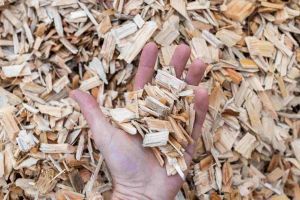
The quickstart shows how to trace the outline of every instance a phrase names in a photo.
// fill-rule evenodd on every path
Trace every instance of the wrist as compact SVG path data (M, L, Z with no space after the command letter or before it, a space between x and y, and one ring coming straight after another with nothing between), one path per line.
M129 190L126 191L126 189L123 190L117 189L115 191L114 189L112 196L112 200L154 200L154 199L149 197L144 194L142 194L140 193L135 191Z
M172 196L163 190L163 188L154 191L152 190L148 190L149 187L141 188L130 188L117 186L113 191L112 198L112 200L173 200L175 196L172 195Z

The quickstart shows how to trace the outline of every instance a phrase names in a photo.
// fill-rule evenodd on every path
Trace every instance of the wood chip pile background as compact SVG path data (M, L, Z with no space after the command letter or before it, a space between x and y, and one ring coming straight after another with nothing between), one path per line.
M189 44L192 50L190 62L197 58L201 58L209 64L201 84L207 89L210 95L209 111L193 162L181 191L177 195L176 199L270 199L275 200L300 199L300 96L300 47L300 4L298 0L283 1L279 0L264 1L260 0L197 0L193 1L179 0L117 0L111 1L83 0L0 0L0 199L41 199L45 198L60 199L108 199L113 184L108 170L101 154L97 151L86 123L77 104L68 97L68 91L77 88L91 93L98 101L100 105L107 108L124 107L125 103L123 96L125 92L132 91L132 81L136 70L138 54L148 41L155 41L160 47L156 70L169 64L171 56L176 46L182 42Z

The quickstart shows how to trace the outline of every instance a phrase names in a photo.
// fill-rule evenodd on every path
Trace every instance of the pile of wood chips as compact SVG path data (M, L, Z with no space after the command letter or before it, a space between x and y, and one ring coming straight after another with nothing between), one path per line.
M143 147L152 147L153 152L161 166L165 166L167 171L167 176L178 174L185 180L184 171L188 169L184 157L185 148L190 144L194 144L194 140L191 136L193 129L195 118L194 101L194 92L192 86L189 87L185 82L176 77L174 67L170 66L162 68L165 70L158 70L153 85L148 84L141 90L126 92L124 95L126 105L122 108L114 108L108 110L108 116L112 119L112 123L126 132L132 135L139 133L143 138Z
M108 198L112 185L112 181L103 157L94 144L88 127L77 104L68 97L69 90L78 88L91 93L102 107L111 108L113 121L122 120L122 116L114 115L113 107L121 109L133 102L139 93L129 93L123 98L125 92L132 91L132 79L136 70L138 54L148 41L155 41L160 47L156 68L160 75L162 66L168 66L173 52L179 43L184 42L190 45L192 51L189 63L199 57L209 64L201 85L207 89L210 95L209 110L201 138L197 142L197 152L182 188L176 199L270 199L275 200L300 199L300 96L299 80L300 76L300 4L298 0L283 1L279 0L190 0L120 0L108 1L86 0L0 0L0 199L63 199ZM144 146L158 146L164 159L168 158L167 147L160 146L167 141L167 133L155 128L155 117L147 124L147 130L161 133L159 142L145 134ZM192 124L191 114L180 118L170 115L169 121L175 122L188 141ZM176 155L178 165L166 166L169 174L180 173L186 168ZM190 93L184 90L181 98L186 111L192 108ZM175 131L170 130L168 144L185 143ZM149 94L155 89L150 86L144 103L154 107L159 104ZM132 133L139 128L132 123L119 123L120 127ZM168 108L162 107L152 115L168 113Z

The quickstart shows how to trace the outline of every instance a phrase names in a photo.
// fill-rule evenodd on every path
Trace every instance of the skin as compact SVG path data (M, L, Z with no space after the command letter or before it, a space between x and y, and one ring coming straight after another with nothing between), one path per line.
M174 199L184 181L178 175L172 176L167 176L165 168L160 166L150 149L142 147L142 140L139 135L133 136L128 134L123 131L112 126L106 119L100 109L95 99L90 95L84 92L77 90L73 90L70 95L79 105L83 114L91 129L95 143L104 157L112 175L114 187L112 199L134 199L138 200L149 199ZM154 67L158 53L158 49L155 43L148 43L144 48L141 55L138 70L135 79L134 89L142 89L147 82L151 81L154 71ZM192 136L196 142L199 137L208 107L208 95L205 89L198 86L195 90L195 104L196 118L193 131ZM176 49L171 61L170 65L174 66L177 77L180 78L183 71L190 56L191 49L186 44L181 44ZM206 66L200 59L196 59L190 66L185 80L188 84L197 86L203 76ZM184 156L188 165L189 165L195 150L195 144L187 146L186 151Z

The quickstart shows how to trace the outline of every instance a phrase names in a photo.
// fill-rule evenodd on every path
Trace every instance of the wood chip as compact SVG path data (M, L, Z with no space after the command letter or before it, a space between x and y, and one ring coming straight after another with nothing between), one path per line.
M225 29L223 29L221 30L216 33L216 37L222 41L223 43L229 47L232 47L238 43L242 38L243 37L239 35L232 31Z
M66 76L64 76L62 77L55 82L52 87L55 92L58 93L63 90L64 86L65 87L70 83L68 77Z
M252 135L249 133L247 133L237 144L235 147L235 150L240 153L240 154L246 158L250 158L253 150L254 150L257 144L256 142L256 138Z
M13 77L24 76L29 75L31 74L31 70L30 69L26 64L27 63L25 63L18 65L4 66L2 67L2 71L6 77L10 78Z
M50 153L48 154L59 153L74 153L76 149L74 146L67 144L49 144L41 143L40 146L40 151L44 153Z
M120 40L136 32L138 29L136 24L132 22L125 24L121 26L116 29L113 30L113 33L117 40Z
M279 168L274 169L269 175L268 173L267 180L272 183L273 183L275 182L284 175L284 171Z
M137 32L135 36L135 40L132 42L131 42L124 47L123 47L121 51L120 58L124 59L127 63L131 63L132 61L137 55L143 47L147 41L152 35L157 28L157 26L155 22L151 21L147 22L146 22L142 28Z
M125 122L127 122L133 119L135 119L135 113L126 108L116 108L111 110L110 109L110 114L113 120L115 120L115 121L120 123Z
M171 16L168 21L165 22L162 29L154 38L157 43L162 45L163 46L167 46L171 44L179 35L178 26L179 28L179 17L175 16Z
M137 14L139 15L136 15L133 19L133 20L139 28L143 28L141 27L143 26L145 22L141 16L142 15Z
M27 134L25 130L21 130L19 133L17 138L16 139L17 142L20 150L24 152L27 152L32 148L39 142L37 138L35 137L34 136L31 132Z
M167 131L163 131L159 132L146 134L143 140L143 146L146 147L153 147L166 145L169 139L169 132Z
M64 31L63 29L61 17L56 7L50 7L50 12L52 15L54 19L55 28L57 32L60 37L64 37Z
M108 83L107 81L106 74L104 70L103 64L102 63L98 58L94 57L92 61L89 64L89 68L90 68L96 72L99 76L102 81L107 84Z
M83 91L86 91L96 87L102 84L101 80L96 76L93 77L83 81L81 84L79 89Z
M22 22L8 9L6 9L2 12L3 14L7 19L8 20L13 24L11 25L14 25L17 29L21 28L22 24Z
M300 151L300 140L298 139L296 140L295 140L291 143L293 151L294 151L294 154L299 162L300 162L300 154L298 154Z
M224 14L228 17L232 19L237 21L242 22L253 12L255 8L254 4L250 1L246 0L233 0L227 5L226 6Z
M256 56L262 56L269 57L273 57L275 50L274 45L271 43L267 41L263 41L258 39L254 37L246 37L245 40L248 48L251 55Z
M12 113L7 112L5 113L1 113L1 122L7 135L7 136L11 141L15 141L16 136L19 131L19 128L17 123Z
M221 48L223 47L223 43L215 36L208 31L206 30L205 29L202 33L202 37L209 43L215 47L217 48Z
M174 92L179 92L183 90L185 88L186 84L186 83L178 79L166 72L161 70L158 70L158 72L156 76L155 80L157 84L168 89L174 90Z
M4 169L4 156L3 152L0 152L0 178L3 178L5 174Z
M183 16L187 19L189 19L186 9L186 2L183 0L171 0L171 2L170 3L173 8Z

